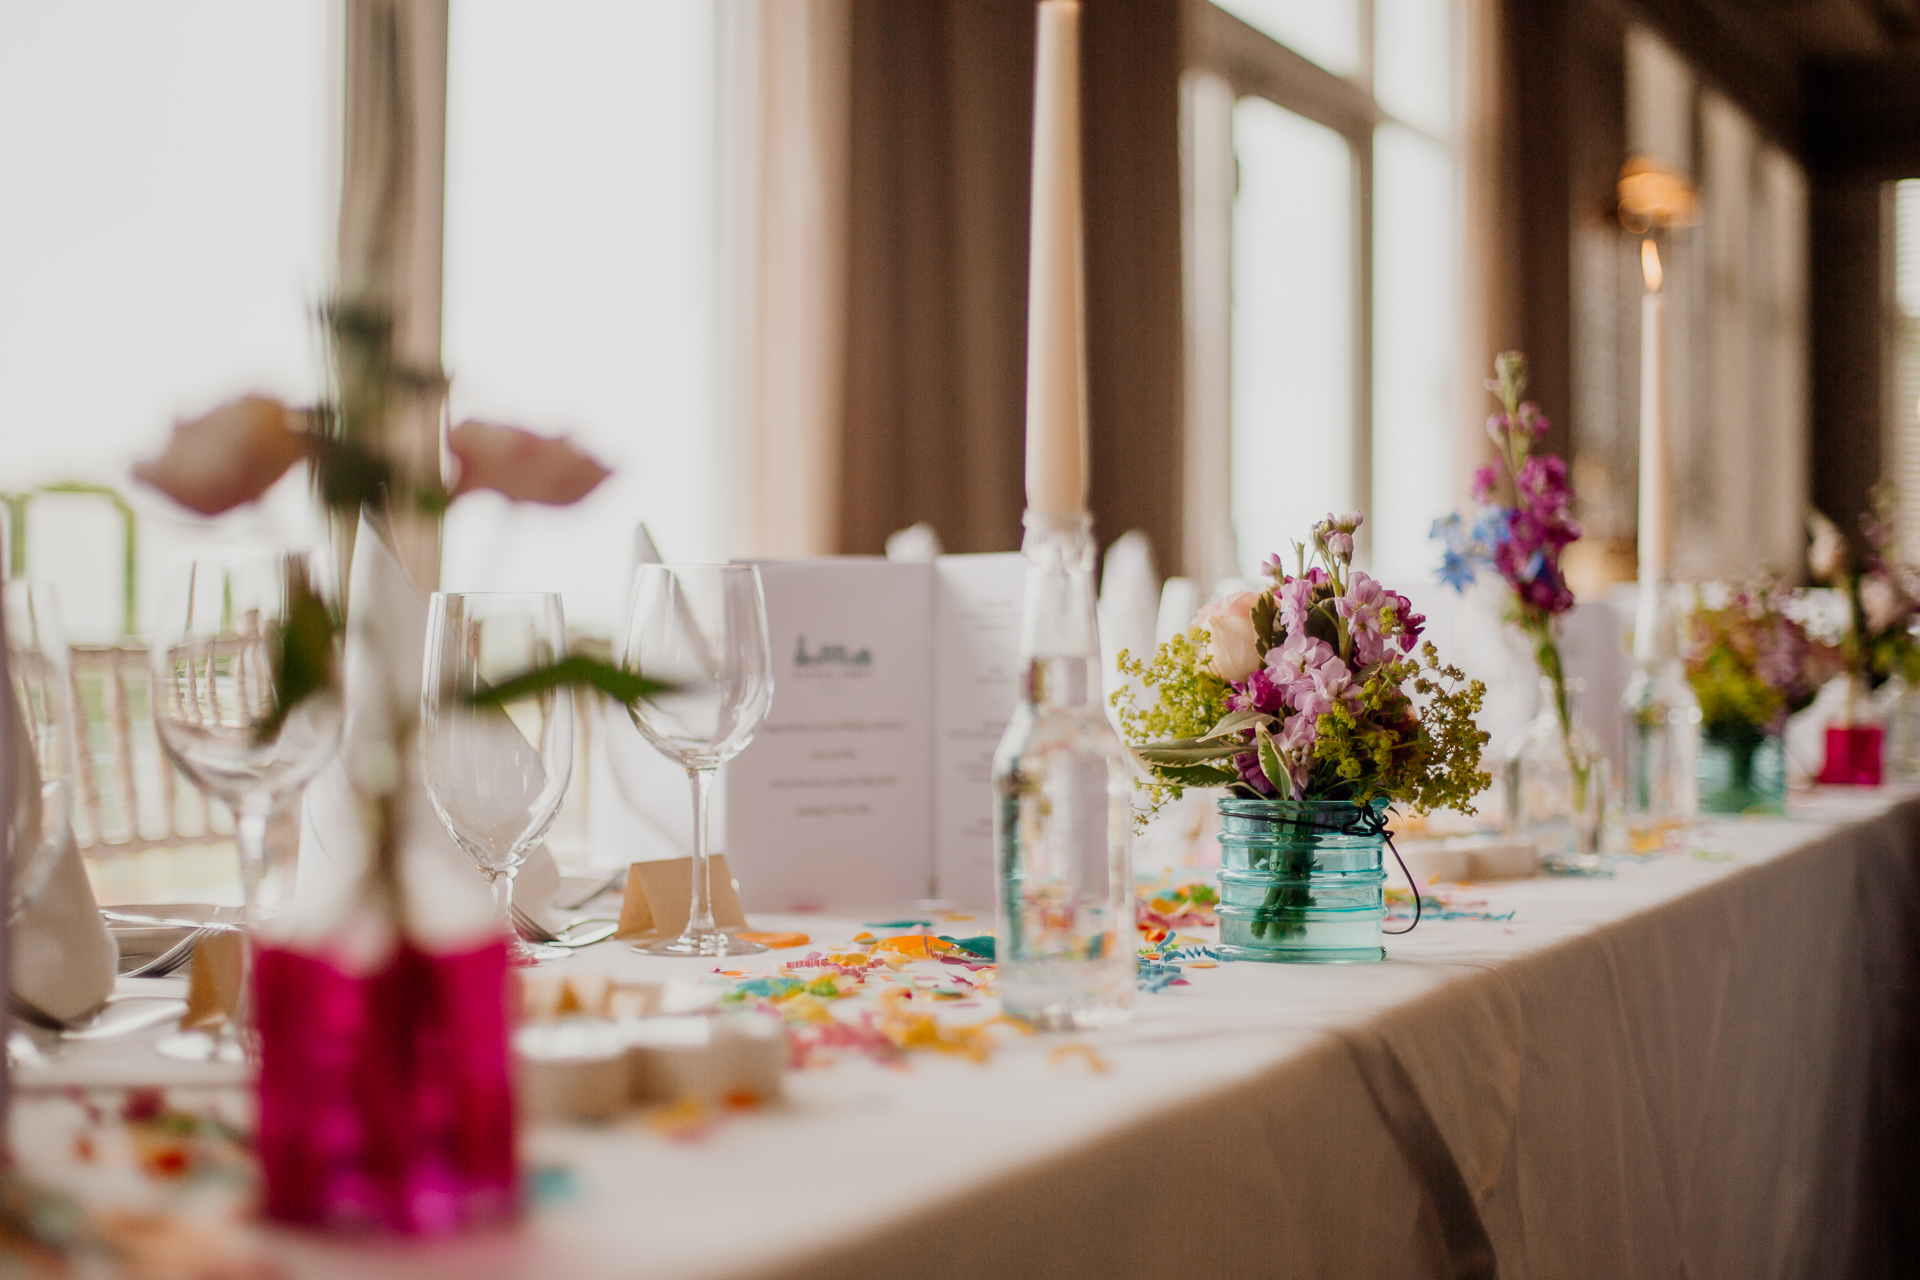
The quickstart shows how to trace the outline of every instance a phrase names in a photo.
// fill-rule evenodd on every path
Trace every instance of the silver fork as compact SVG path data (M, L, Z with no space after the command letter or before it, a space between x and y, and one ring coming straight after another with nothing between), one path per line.
M170 975L190 961L198 940L217 930L203 926L195 929L161 954L153 957L136 967L122 972L120 977L161 977Z
M522 939L528 942L568 948L578 948L590 946L612 936L618 930L618 922L607 920L583 920L572 923L557 933L544 927L516 904L510 904L510 915L516 931ZM576 937L575 930L586 929Z

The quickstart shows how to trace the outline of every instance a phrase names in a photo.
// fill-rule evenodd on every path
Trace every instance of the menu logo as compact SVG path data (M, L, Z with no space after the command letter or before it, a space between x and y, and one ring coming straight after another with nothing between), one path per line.
M797 668L820 667L845 667L862 668L872 666L871 651L863 647L856 652L849 652L847 646L842 644L824 644L809 652L805 636L801 635L798 639L793 663Z

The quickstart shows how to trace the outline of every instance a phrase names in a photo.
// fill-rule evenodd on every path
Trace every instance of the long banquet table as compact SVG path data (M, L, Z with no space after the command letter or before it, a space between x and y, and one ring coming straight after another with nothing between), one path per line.
M1799 800L1790 819L1721 821L1697 832L1688 853L1619 863L1608 878L1537 879L1471 889L1499 919L1430 919L1374 966L1222 966L1186 970L1187 984L1140 996L1127 1029L1080 1039L1095 1055L1056 1052L1062 1038L1004 1035L988 1063L921 1054L893 1067L855 1058L791 1075L787 1104L729 1119L689 1142L632 1123L534 1129L526 1140L528 1163L566 1175L518 1231L430 1245L344 1245L274 1232L268 1246L292 1276L568 1277L1167 1276L1767 1276L1864 1274L1891 1249L1903 1215L1885 1208L1914 1160L1916 953L1920 951L1920 803L1892 793L1821 793ZM699 978L711 963L650 959L610 943L576 958L633 979ZM807 929L818 947L848 940L862 920L771 920ZM31 1086L17 1104L16 1136L60 1096Z

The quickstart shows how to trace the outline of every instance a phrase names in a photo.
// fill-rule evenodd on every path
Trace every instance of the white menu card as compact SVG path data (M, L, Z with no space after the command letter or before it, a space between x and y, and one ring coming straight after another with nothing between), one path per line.
M1008 555L942 556L932 564L900 564L873 557L762 562L776 691L769 717L749 747L727 766L724 790L726 852L749 911L805 910L840 904L910 903L933 896L972 908L992 905L991 758L1013 708L1024 557Z

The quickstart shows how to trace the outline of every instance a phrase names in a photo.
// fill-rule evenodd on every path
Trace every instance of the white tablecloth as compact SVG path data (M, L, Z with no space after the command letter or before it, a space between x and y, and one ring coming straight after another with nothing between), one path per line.
M1226 966L1189 972L1190 985L1140 997L1128 1028L1088 1039L1109 1070L1050 1053L1061 1039L1007 1037L989 1064L917 1055L906 1070L855 1060L791 1076L789 1105L729 1120L699 1142L673 1142L632 1123L530 1134L529 1159L569 1169L574 1190L539 1209L519 1232L396 1250L352 1249L289 1235L275 1245L295 1276L530 1277L1205 1276L1827 1276L1857 1271L1887 1246L1875 1161L1897 1160L1910 1120L1891 1073L1910 1065L1920 805L1886 794L1814 796L1792 820L1726 822L1704 829L1690 853L1621 867L1611 879L1541 879L1469 890L1510 921L1434 920L1389 946L1390 960L1372 966ZM612 944L577 959L648 980L705 973L711 962L653 960ZM858 927L814 918L794 922L828 944Z

